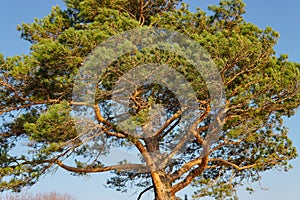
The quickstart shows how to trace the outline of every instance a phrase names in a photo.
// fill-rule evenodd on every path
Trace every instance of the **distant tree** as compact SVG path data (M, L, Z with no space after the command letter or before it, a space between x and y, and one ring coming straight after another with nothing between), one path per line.
M37 19L31 24L23 24L18 27L24 39L32 44L30 54L5 58L0 56L0 114L2 118L0 137L0 191L10 190L19 191L24 187L34 185L41 176L59 167L78 175L110 171L116 175L107 181L107 185L119 191L126 192L129 185L142 189L143 193L153 189L156 200L176 200L176 193L189 185L195 188L195 198L210 196L220 200L229 197L236 199L236 187L247 182L257 182L260 178L260 173L275 168L289 169L288 161L295 158L297 154L288 135L288 129L283 126L283 119L294 114L300 103L299 78L299 64L289 61L286 55L277 57L273 48L280 35L269 27L263 30L252 24L245 21L242 16L245 12L244 3L240 0L222 0L219 5L208 7L214 14L208 17L200 8L194 13L189 11L185 4L177 8L178 1L135 1L65 0L67 7L66 11L54 6L49 15L42 19ZM212 121L210 108L213 103L203 79L184 58L159 49L140 49L122 56L117 61L112 63L99 80L94 105L87 107L72 99L72 90L75 84L74 79L90 54L100 44L111 36L141 27L159 27L179 32L189 36L207 50L218 68L225 88L226 100L225 117L218 120L223 129L216 134L217 138L210 146L205 139L209 131L209 125ZM154 83L137 87L132 93L129 103L131 107L130 116L135 124L143 126L149 121L149 111L154 104L160 104L168 117L161 129L154 131L151 138L140 138L121 129L116 124L117 112L111 112L112 91L121 75L143 63L151 63L166 64L182 74L191 84L197 97L195 101L199 107L199 116L195 119L190 119L191 128L187 131L178 125L184 111L174 93L165 87ZM140 155L141 163L136 164L123 160L111 167L101 159L113 146L131 152L135 149ZM88 127L81 132L75 128L76 122L72 115L72 107L82 105L82 112L93 111L97 125ZM184 151L179 151L171 158L164 154L167 148L171 148L178 144L178 136L192 133L193 139L185 146ZM147 167L156 162L165 164L159 169L147 171ZM156 152L155 161L149 156L152 152ZM85 132L89 133L84 141L82 137ZM251 192L253 188L246 188Z
M13 193L15 194L9 194L5 195L6 196L0 199L4 200L75 200L75 198L68 194L61 194L56 192L46 193L39 193L35 194L26 192L23 192L19 194Z

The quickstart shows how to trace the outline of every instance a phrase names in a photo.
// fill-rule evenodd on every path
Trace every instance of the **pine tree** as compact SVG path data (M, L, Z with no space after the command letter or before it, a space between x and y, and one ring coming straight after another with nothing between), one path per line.
M154 190L155 200L176 199L176 193L189 185L195 188L195 197L210 196L220 200L229 197L236 198L236 187L244 183L259 181L261 172L280 167L286 170L290 168L288 161L295 158L297 154L288 135L288 129L283 126L283 118L293 116L300 103L299 78L299 64L289 61L287 55L276 56L274 47L280 35L271 28L262 29L244 20L245 6L241 0L221 0L219 5L209 7L214 14L209 16L199 8L195 13L189 11L187 5L178 6L179 1L103 0L64 0L68 9L62 10L58 7L53 7L50 14L42 19L36 19L30 24L23 24L18 27L23 38L31 43L31 54L4 58L0 55L0 114L2 118L0 137L0 189L18 191L37 182L41 176L50 172L57 166L78 175L110 171L114 174L107 182L107 186L126 193L128 184L146 192ZM207 50L219 71L223 82L226 96L224 113L225 117L221 119L222 128L211 146L207 145L204 140L209 131L209 125L212 121L210 113L213 103L205 84L204 77L197 73L189 61L173 52L160 49L137 49L120 57L104 71L97 84L95 99L92 105L74 101L74 87L76 78L93 51L102 43L113 36L135 29L153 30L148 27L156 27L178 32L187 35ZM151 83L135 87L129 102L130 109L126 131L140 125L153 136L142 138L126 132L116 125L119 111L112 111L112 93L120 78L129 71L144 63L168 64L190 82L195 92L195 101L200 110L197 119L189 119L193 126L188 132L179 124L184 113L179 100L169 88L156 83ZM112 166L107 165L101 156L109 154L110 150L115 147L132 152L135 148L141 159L141 163L137 164L124 160ZM153 111L158 104L166 112L165 126L160 130L147 129L147 121L161 118ZM73 107L79 107L75 112L89 113L98 125L78 129ZM180 141L178 137L192 132L194 136L185 146L184 151L178 151L170 160L165 153L166 148L173 148ZM160 169L149 171L149 163L164 163ZM102 51L102 56L109 56L115 52ZM154 152L156 161L146 156ZM136 42L144 39L136 37ZM253 188L246 188L251 192Z

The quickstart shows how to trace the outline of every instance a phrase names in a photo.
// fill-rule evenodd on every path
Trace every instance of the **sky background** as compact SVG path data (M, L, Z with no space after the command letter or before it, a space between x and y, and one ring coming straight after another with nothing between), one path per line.
M300 17L299 12L300 4L300 0L245 0L247 13L243 16L246 20L255 24L262 28L270 26L280 33L281 37L275 48L277 54L289 54L289 60L293 61L300 62ZM0 36L0 52L6 56L11 56L19 54L28 54L30 46L28 42L20 39L20 34L15 27L23 22L32 22L35 17L40 18L45 16L50 12L51 6L56 5L64 6L62 0L29 0L25 1L17 0L5 0L0 2L0 23L1 27ZM115 200L122 199L127 200L136 199L137 195L134 190L127 194L121 194L110 189L103 187L109 174L98 174L90 177L80 178L72 176L67 172L59 170L56 173L48 175L28 191L33 192L49 192L54 191L72 194L80 200L102 200L106 199ZM291 200L298 200L300 195L300 158L290 162L295 166L288 173L284 172L270 171L262 174L261 186L257 184L255 186L256 191L252 196L240 189L239 194L241 200L280 200L284 199ZM300 137L299 133L300 119L299 113L293 117L286 120L285 125L290 128L290 136L294 142L294 144L300 151ZM208 4L216 4L218 0L186 0L192 11L195 7L199 7L205 10ZM144 199L154 199L146 195ZM268 188L268 190L262 190L261 187ZM189 189L181 193L189 192Z

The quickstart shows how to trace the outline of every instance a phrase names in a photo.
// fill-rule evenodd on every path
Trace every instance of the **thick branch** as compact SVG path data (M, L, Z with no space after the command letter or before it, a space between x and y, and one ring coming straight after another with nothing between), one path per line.
M196 121L194 121L190 128L190 130L197 140L197 141L201 146L204 142L204 140L201 136L197 130L197 126L207 117L209 113L211 108L210 109L210 105L208 103L207 108L204 114L199 117Z
M112 127L111 123L109 122L104 118L103 117L101 113L100 109L98 105L94 105L94 110L97 120L102 123L109 127Z
M100 109L98 105L94 105L94 110L96 117L99 122L101 122L107 126L107 127L112 128L115 126L112 124L103 117L101 113ZM107 128L106 128L102 126L100 126L101 128L104 132L106 134L110 136L114 136L119 138L123 138L127 137L127 134L125 133L113 132L107 131Z
M156 170L155 163L151 155L150 154L149 150L148 152L147 150L141 142L136 138L132 138L131 142L134 144L139 151L143 157L147 164L147 166L151 171L152 172Z
M198 167L190 172L186 177L185 179L173 186L172 191L174 193L178 192L179 191L189 185L194 179L196 177L203 173L206 168L206 167L208 163L208 156L207 156L203 158L202 157L202 161L199 166L200 167Z
M60 160L56 160L55 163L56 164L62 168L68 171L78 173L93 173L111 171L118 170L122 171L131 170L140 170L145 169L145 166L141 164L130 164L116 165L104 167L86 168L79 168L70 166L63 164Z
M176 171L172 174L171 175L171 180L172 182L178 179L184 174L188 172L191 168L197 165L200 165L202 161L202 158L199 158L199 157L183 165L180 169Z

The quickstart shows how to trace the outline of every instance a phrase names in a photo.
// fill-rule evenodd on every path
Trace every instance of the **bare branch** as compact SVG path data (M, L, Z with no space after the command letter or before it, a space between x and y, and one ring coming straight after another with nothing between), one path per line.
M140 200L143 194L150 190L154 188L153 184L152 186L149 187L143 190L139 195L137 199L138 200Z

